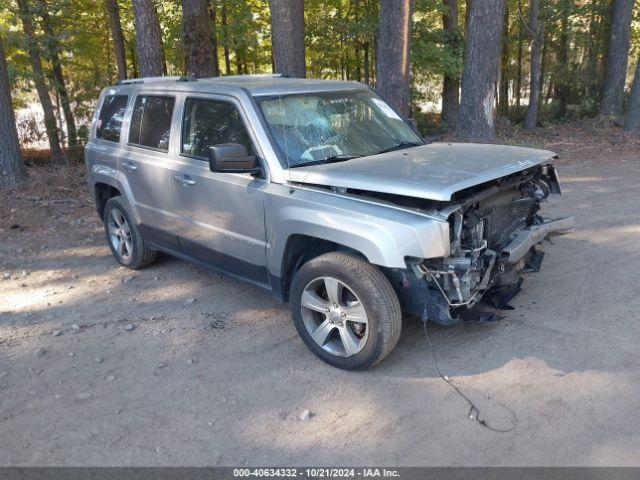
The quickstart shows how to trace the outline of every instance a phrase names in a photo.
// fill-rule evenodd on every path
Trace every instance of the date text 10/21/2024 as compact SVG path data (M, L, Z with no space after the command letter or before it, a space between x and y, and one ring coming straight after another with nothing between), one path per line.
M394 478L399 478L400 474L398 470L383 468L307 468L303 469L293 468L243 468L233 470L233 477L237 478L248 477L294 478Z

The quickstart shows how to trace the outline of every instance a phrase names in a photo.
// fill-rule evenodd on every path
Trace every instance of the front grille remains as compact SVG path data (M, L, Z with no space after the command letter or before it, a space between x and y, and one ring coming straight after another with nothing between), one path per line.
M494 208L484 216L485 230L486 238L489 248L498 251L508 244L517 231L529 225L529 222L536 209L536 200L532 199L520 199Z

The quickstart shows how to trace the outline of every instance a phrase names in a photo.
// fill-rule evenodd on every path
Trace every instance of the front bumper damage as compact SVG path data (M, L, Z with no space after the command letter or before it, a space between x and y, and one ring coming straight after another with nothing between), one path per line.
M546 221L538 225L533 225L522 230L501 252L501 260L508 264L515 264L525 257L534 246L540 243L550 235L558 235L568 233L573 230L575 221L574 217L565 217Z
M488 320L497 318L495 309L511 309L509 302L520 292L524 274L539 271L544 255L540 244L551 236L568 233L573 230L574 217L544 219L538 213L542 204L550 194L562 194L555 168L550 165L543 165L474 189L429 212L449 222L450 244L450 255L444 258L422 259L407 259L408 270L387 272L395 287L404 310L423 319L443 325L451 325L463 320Z
M544 254L538 245L551 236L570 233L574 226L574 217L564 217L551 220L543 220L539 223L522 229L515 236L505 247L498 251L485 247L475 263L473 257L449 258L443 260L441 269L433 269L425 262L412 264L415 275L421 280L426 292L423 307L420 315L424 321L430 321L446 326L455 324L462 320L476 320L487 321L499 319L495 312L486 307L508 310L513 308L508 304L521 290L522 274L539 271ZM480 281L470 288L473 283L471 277L479 274ZM475 272L473 265L482 264L483 268Z

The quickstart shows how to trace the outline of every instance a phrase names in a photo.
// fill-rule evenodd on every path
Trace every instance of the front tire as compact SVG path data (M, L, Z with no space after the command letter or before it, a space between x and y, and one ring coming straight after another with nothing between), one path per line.
M119 263L124 266L131 269L140 269L150 264L155 260L157 252L145 246L144 239L138 227L132 220L122 196L117 196L109 199L105 206L103 220L107 242L114 256Z
M293 279L290 295L294 324L302 340L316 356L333 366L347 370L357 370L370 368L380 362L393 350L399 339L402 325L400 304L391 284L379 269L357 256L343 252L331 252L312 259L301 267Z

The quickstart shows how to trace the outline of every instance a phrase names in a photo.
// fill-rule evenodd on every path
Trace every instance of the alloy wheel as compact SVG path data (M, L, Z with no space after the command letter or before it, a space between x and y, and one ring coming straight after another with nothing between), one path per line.
M108 227L109 237L112 247L121 259L126 262L131 258L133 251L131 231L127 221L122 212L118 208L114 208L109 212L108 223Z
M301 307L303 322L312 339L326 351L336 356L348 357L354 356L362 350L367 342L369 330L369 320L363 304L351 288L343 282L333 277L320 277L309 282L303 291L301 299Z

